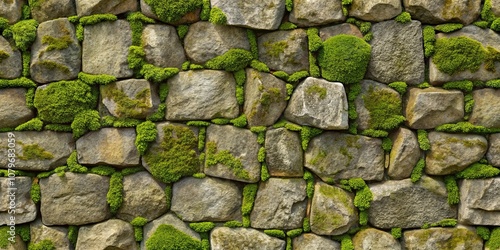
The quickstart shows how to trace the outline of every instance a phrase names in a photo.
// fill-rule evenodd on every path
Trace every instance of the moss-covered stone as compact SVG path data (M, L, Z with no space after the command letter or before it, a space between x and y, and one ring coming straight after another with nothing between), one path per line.
M151 250L201 250L201 241L193 238L172 226L164 224L159 226L156 230L146 242L146 249Z

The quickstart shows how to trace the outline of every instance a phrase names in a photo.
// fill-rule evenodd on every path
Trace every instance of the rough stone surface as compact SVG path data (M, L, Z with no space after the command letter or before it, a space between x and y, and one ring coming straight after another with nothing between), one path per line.
M84 16L90 15L97 14L109 13L117 15L122 13L129 12L138 11L138 0L115 0L111 1L101 0L75 0L76 6L76 11L79 17Z
M406 231L404 232L403 245L405 249L412 250L423 250L446 249L452 249L456 250L461 249L479 250L483 249L483 241L474 231L464 227L457 228L439 228L421 229Z
M284 177L303 177L303 154L301 146L301 140L299 134L283 128L276 129L268 130L265 137L266 159L267 168L271 176Z
M386 0L372 1L354 0L351 5L349 11L349 15L366 21L373 21L378 22L391 19L399 15L402 11L402 6L401 1L397 0Z
M291 22L298 24L300 26L317 26L335 22L343 21L347 18L343 15L342 8L342 4L341 0L327 1L307 1L293 0L293 8L289 18Z
M127 59L129 47L132 45L132 33L129 22L125 20L119 20L111 22L103 22L93 25L88 25L84 27L84 37L82 55L82 71L91 74L105 74L112 75L118 78L124 78L133 76L133 70L129 68ZM115 32L119 30L121 32Z
M10 22L8 23L12 24L20 20L22 15L22 6L28 1L22 0L14 0L12 1L1 1L0 4L0 16L5 18Z
M22 70L22 62L21 53L16 49L11 46L11 45L4 37L0 36L0 51L7 53L7 58L1 57L0 62L0 78L11 79L21 76ZM0 2L0 6L1 6L3 2Z
M389 161L389 165L387 173L390 178L394 179L400 179L409 178L411 174L414 167L420 158L421 154L417 137L411 130L400 127L395 133L391 135L391 139L393 144L390 154Z
M134 230L131 224L121 220L115 219L111 219L109 220L98 224L87 226L83 226L79 229L78 238L76 245L76 250L95 249L120 249L135 250L137 247L134 236Z
M60 18L41 23L38 27L37 32L37 37L32 47L30 70L30 74L33 80L39 83L45 83L62 80L68 80L76 78L81 69L81 48L75 34L75 27L69 22L67 18ZM64 41L68 48L60 49L51 47L50 40L58 41L59 42Z
M70 0L46 0L37 2L32 7L30 3L32 18L36 20L40 23L53 19L72 16L76 15L76 10L74 1Z
M496 133L498 134L491 134L489 137L489 146L488 150L487 155L486 154L489 163L496 167L500 167L500 133Z
M0 200L0 225L6 225L10 224L10 218L13 214L8 211L15 211L15 223L20 224L32 221L36 219L37 215L37 208L35 204L31 199L30 193L31 187L31 182L32 182L30 177L17 177L13 180L9 178L5 177L0 177L0 192L3 194ZM12 206L10 198L15 197L15 206ZM14 194L14 196L9 195ZM18 188L16 189L11 188Z
M462 1L458 0L444 1L409 0L404 0L403 3L406 11L410 13L412 18L419 20L423 23L434 24L449 22L458 22L466 25L471 23L479 17L481 5L481 1L479 0Z
M252 227L256 228L273 229L277 228L284 229L289 229L300 228L305 215L307 203L306 188L306 183L304 179L300 178L291 179L271 178L270 179L260 184L256 197L254 205L250 218Z
M211 6L212 8L216 7L222 10L227 19L227 25L231 25L247 27L253 29L274 30L278 28L285 12L285 2L280 0L264 0L256 2L249 2L245 0L211 0Z
M407 125L414 129L431 129L443 124L450 123L454 123L463 120L464 114L464 95L461 91L455 90L447 90L432 87L424 89L414 88L410 89L406 106Z
M353 226L357 225L358 219L358 213L353 203L353 196L349 193L338 187L332 186L318 181L315 185L314 195L312 200L310 216L310 224L312 232L321 235L340 235L347 232Z
M168 213L155 220L150 222L143 227L143 241L141 241L141 250L145 250L145 242L152 236L159 226L164 224L169 225L186 234L192 238L200 241L200 235L191 229L188 224L179 219L174 213Z
M381 229L388 229L396 227L405 228L415 228L421 227L424 223L437 222L447 218L457 218L457 211L456 207L450 206L447 201L447 192L444 183L430 177L423 176L418 183L412 183L410 179L398 180L393 180L369 185L371 191L373 195L373 200L368 211L370 224Z
M384 173L384 153L381 144L381 140L376 138L332 132L323 132L322 134L313 138L310 142L304 157L306 167L310 169L324 181L347 179L358 177L368 180L382 180Z
M40 242L44 240L51 240L56 250L71 249L71 244L69 241L67 236L68 232L68 227L58 227L60 226L51 227L45 226L40 219L38 219L30 224L30 242L35 244Z
M269 126L275 123L280 117L287 105L286 97L287 97L286 83L269 73L264 73L251 69L246 69L246 79L244 94L245 92L245 101L243 111L246 115L249 126Z
M368 66L366 76L370 79L387 84L392 82L401 81L405 82L410 85L421 84L424 80L424 73L425 69L421 24L417 21L412 21L406 24L402 24L395 21L386 21L377 23L372 26L373 38L370 43L372 48L371 55L371 59Z
M319 250L340 250L341 248L339 243L331 240L327 238L323 237L310 233L307 233L303 234L298 237L293 238L293 249L298 250L308 250L312 249Z
M78 153L78 160L80 164L93 164L91 165L103 164L112 165L120 168L139 165L140 156L134 143L135 141L136 133L134 128L103 128L97 131L89 132L77 140L76 145Z
M500 178L495 178L468 180L463 180L460 185L460 195L459 214L458 218L460 223L472 225L491 225L500 226Z
M106 197L108 192L110 180L109 177L92 174L78 174L67 172L62 178L55 174L39 180L41 193L41 210L43 224L48 226L53 225L81 225L100 222L110 218L111 214L108 206Z
M242 193L235 183L225 180L215 178L207 177L200 179L189 177L176 182L173 186L171 210L179 216L185 221L222 221L237 220L241 219L241 205Z
M319 29L319 34L320 38L324 41L331 37L342 34L344 34L356 36L363 39L363 35L357 26L348 23L345 23L341 24L324 27Z
M472 124L482 126L489 128L500 128L500 118L498 115L500 112L500 89L481 89L473 91L474 106L469 120Z
M265 34L259 37L258 40L259 60L265 63L270 69L284 71L289 74L299 71L309 71L308 48L307 33L301 29L296 29L291 31L277 31Z
M322 79L309 77L298 85L293 94L285 111L285 118L301 125L307 125L329 130L340 130L348 128L348 104L346 94L343 85L338 82L332 82Z
M487 140L483 136L466 134L450 134L438 132L430 132L428 136L431 146L430 150L426 156L426 166L425 170L427 174L436 175L444 175L456 173L466 168L471 164L480 160L485 154L487 150L488 144Z
M260 179L260 172L261 166L258 160L259 145L257 142L257 136L249 130L238 128L229 125L223 126L215 125L211 125L207 128L206 145L207 151L211 144L216 146L216 155L226 151L242 164L242 168L241 172L249 174L246 176L242 176L236 173L236 171L228 166L221 163L218 163L214 165L208 165L208 160L209 155L206 152L204 173L211 176L234 180L245 182L258 182Z
M496 16L500 16L500 1L498 0L490 0L491 5L491 9L492 13Z
M186 61L186 57L184 53L184 49L178 36L176 29L172 26L155 24L157 25L149 25L145 26L142 35L142 44L145 54L145 58L147 62L159 67L170 67L181 68L182 64Z
M35 115L33 111L26 106L26 97L25 97L27 90L24 88L8 88L0 90L0 128L12 128L17 126L32 119Z
M286 245L286 241L273 237L269 236L266 234L257 230L249 228L237 228L217 227L211 231L210 237L211 249L214 250L237 249L258 250L285 250Z
M169 91L166 102L167 107L166 116L166 120L207 120L217 118L234 118L238 116L239 109L235 95L236 85L234 78L231 73L223 71L207 70L201 70L197 71L191 71L181 72L168 80Z
M352 239L354 247L354 249L367 250L375 249L396 250L401 250L401 244L389 233L379 230L373 228L370 228L359 231L361 232L356 233Z
M7 248L2 248L5 250L24 250L28 249L25 242L22 239L20 235L16 234L14 238L15 243L9 242L6 247ZM11 234L7 235L10 236L10 235Z

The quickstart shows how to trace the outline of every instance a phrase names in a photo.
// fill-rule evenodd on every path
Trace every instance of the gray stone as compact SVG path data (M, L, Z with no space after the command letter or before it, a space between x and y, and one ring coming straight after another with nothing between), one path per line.
M403 81L410 85L421 84L424 80L425 67L421 24L417 21L411 21L410 23L402 24L395 21L385 21L372 25L373 38L370 43L372 47L371 53L371 57L366 74L367 78L384 83L389 83L399 81Z
M408 126L414 129L431 129L443 124L462 121L464 116L464 94L458 90L447 90L431 87L426 89L414 88L410 89L406 105L406 117Z
M348 128L348 104L346 94L342 83L336 82L331 82L317 78L309 77L301 83L295 89L288 106L284 114L286 119L301 125L307 125L329 130L340 130Z
M497 134L491 134L489 137L489 146L488 151L486 157L487 155L488 162L492 165L496 167L500 167L500 133L495 133Z
M382 144L380 139L357 135L353 135L334 132L324 132L320 135L315 137L310 141L308 149L305 153L304 158L306 167L310 169L320 177L324 181L347 179L358 177L368 180L375 180L379 181L383 179L384 171L384 152L381 146Z
M172 213L168 213L155 220L150 222L143 227L143 241L141 241L141 250L146 250L145 245L147 241L154 233L160 225L169 225L175 228L190 237L197 240L201 240L200 235L191 229L188 224L179 219L177 216Z
M10 22L8 23L13 24L20 20L22 16L22 6L28 1L22 0L14 0L12 1L1 1L0 4L0 16L5 18Z
M43 131L39 132L31 131L25 132L11 132L15 137L9 137L9 133L0 133L0 155L6 156L8 148L12 148L8 143L8 139L15 139L14 146L16 154L16 159L15 166L16 170L45 171L53 169L60 166L65 165L68 158L75 148L75 144L71 133L64 133L49 131ZM7 157L2 157L0 160L0 165L3 168L7 168Z
M305 233L293 239L293 249L298 250L312 250L310 249L319 250L340 250L341 248L339 243L331 240L327 238L323 237L310 233Z
M236 84L234 78L231 73L223 71L207 70L191 71L181 72L168 80L169 91L166 102L167 107L166 116L166 120L207 120L217 118L234 118L238 116L239 109L236 98Z
M7 242L7 246L4 248L1 249L5 250L24 250L28 249L25 242L22 239L20 235L16 234L15 234L14 238L14 242L9 241ZM9 232L8 238L9 237L11 236Z
M418 183L412 183L410 179L398 180L393 180L369 185L371 191L373 195L373 200L368 210L369 218L369 222L372 226L383 229L388 229L396 227L405 228L413 228L420 227L426 223L431 223L440 221L444 219L457 217L457 208L449 205L447 201L447 191L444 183L430 177L423 176Z
M259 37L258 38L258 43L259 59L267 65L270 69L284 71L289 74L299 71L309 71L309 63L308 56L309 58L307 35L305 31L301 29L296 29L291 31L277 31L265 34Z
M431 146L430 150L426 155L426 164L425 173L433 175L444 175L456 173L466 168L471 164L480 160L486 153L488 145L487 139L480 135L460 134L450 134L439 132L430 132L428 136Z
M481 0L460 1L462 0L440 1L412 0L404 0L403 2L405 10L410 13L413 19L419 20L423 23L432 24L436 24L450 22L459 22L466 25L472 23L479 17L481 5Z
M397 0L384 0L372 1L354 0L351 5L349 9L349 15L366 21L371 21L378 22L388 20L394 18L402 12L402 6L401 1Z
M0 36L0 77L7 79L13 79L21 76L22 70L22 62L21 53L10 44L4 37ZM0 5L4 2L0 2Z
M460 250L458 249L479 250L483 249L483 242L479 235L476 234L473 230L463 227L459 227L457 228L439 228L421 229L405 231L404 234L403 245L404 249L413 250L424 250L447 249Z
M389 233L373 228L367 228L356 233L352 239L354 247L354 249L367 250L375 249L396 250L401 250L401 244Z
M393 179L402 179L410 177L413 169L416 164L420 158L421 154L418 141L415 133L408 129L400 127L395 133L391 134L391 138L393 145L390 153L388 170L387 175Z
M30 177L16 177L14 178L0 177L0 192L3 194L0 200L0 225L11 225L11 216L15 216L14 223L19 224L34 221L37 216L37 208L35 204L31 199L30 193L32 181ZM12 197L15 198L15 204L12 204ZM11 213L15 211L15 215ZM10 195L14 193L14 196ZM5 234L3 237L7 237Z
M62 80L68 80L76 78L81 70L81 48L75 34L75 27L69 22L67 18L61 18L41 23L38 27L37 32L37 37L32 47L30 69L30 75L37 83L45 83ZM53 45L50 43L56 43L60 45ZM60 48L63 43L65 48Z
M306 183L304 179L300 178L291 179L271 178L265 182L261 182L258 189L253 209L250 216L251 226L255 228L273 229L277 228L284 229L289 229L300 228L305 215L307 203L306 188Z
M68 239L67 235L68 233L68 227L55 226L53 227L45 226L40 219L38 219L30 224L30 244L36 244L44 240L50 240L54 246L54 250L58 250L71 249L71 244Z
M68 172L62 178L55 174L47 178L40 179L41 201L40 209L43 224L48 226L53 225L81 225L100 222L112 217L108 206L106 197L109 189L110 179L109 177L92 174L79 174Z
M346 18L343 14L342 8L342 4L341 0L327 1L309 1L293 0L293 8L289 18L290 21L300 26L316 26L323 25L335 22L343 22Z
M111 1L103 0L75 0L76 6L76 11L79 17L86 16L96 14L103 14L108 13L117 15L123 13L137 11L138 9L138 0L115 0Z
M268 130L265 137L266 159L267 168L271 176L284 177L303 177L303 154L301 144L301 140L298 133L296 133L284 128L279 128L277 129Z
M500 128L500 118L498 115L500 112L500 89L481 89L473 91L474 106L470 117L469 122L475 125L483 126L489 128Z
M342 34L344 34L356 36L363 39L363 35L357 26L348 23L345 23L341 24L324 27L319 29L319 34L320 38L324 41L331 37Z
M458 218L460 223L471 225L489 225L500 226L500 178L496 177L497 178L463 180L460 184L460 195L459 214Z
M286 242L283 240L269 236L262 232L249 228L237 228L217 227L211 231L210 237L211 249L214 250L240 249L253 250L285 250Z
M78 238L75 250L98 249L136 250L137 247L134 236L134 229L131 224L121 220L115 219L111 219L101 223L80 227L78 234Z
M286 99L287 97L286 83L269 73L264 73L251 69L246 69L245 97L245 101L243 111L246 115L249 126L269 126L275 123L281 115L286 107L287 103Z
M225 126L211 125L207 128L205 166L204 173L211 176L251 183L260 181L260 174L261 166L258 160L259 145L257 141L257 135L248 130L227 125ZM230 166L217 160L215 156L223 156L228 155L240 166Z
M103 22L93 25L88 25L84 27L84 36L82 58L82 71L91 74L105 74L112 75L118 78L125 78L133 76L133 70L129 68L127 59L129 47L132 45L132 33L130 25L127 20L116 20L118 21Z
M491 8L492 13L496 16L500 16L500 1L498 0L490 0Z
M212 8L216 7L222 10L226 17L227 21L227 25L231 25L247 27L252 29L273 30L278 28L285 12L285 2L278 0L264 0L256 2L249 2L245 0L212 0L211 3Z
M27 107L26 102L26 97L25 97L27 90L24 88L7 88L0 90L0 128L12 128L17 126L32 119L35 115L34 111Z
M68 17L76 15L76 10L74 1L70 0L46 0L42 1L39 1L32 5L30 3L32 18L36 20L40 23L54 19L64 17Z
M340 235L345 233L354 226L357 225L358 219L358 213L353 203L353 195L336 186L331 186L321 182L317 182L315 185L314 195L312 201L310 211L310 226L312 232L321 235Z
M184 49L178 36L176 30L173 26L156 24L158 25L149 25L145 26L142 35L142 44L145 54L145 58L147 62L159 67L170 67L181 68L183 63L187 60L184 54Z
M193 63L202 64L215 57L223 54L232 48L236 48L250 50L250 46L245 29L231 26L213 24L209 22L199 22L192 24L189 28L189 30L184 39L184 46L187 56Z
M227 180L223 180L215 178L207 177L200 179L191 177L187 177L173 184L172 193L172 201L171 210L177 214L181 218L185 221L220 221L241 220L241 205L242 193L235 183Z
M158 20L159 20L165 23L174 24L172 25L189 24L194 23L200 20L200 16L201 8L196 9L193 11L187 13L178 20L173 22L167 22L167 20L163 20L155 14L152 8L147 4L145 0L140 0L140 8L142 13L148 17Z

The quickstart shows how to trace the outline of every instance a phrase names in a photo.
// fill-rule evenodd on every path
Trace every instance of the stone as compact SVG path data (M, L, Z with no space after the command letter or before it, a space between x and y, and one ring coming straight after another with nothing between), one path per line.
M3 195L0 201L0 226L5 225L10 225L11 221L12 212L15 212L15 224L20 224L30 222L35 220L37 216L37 208L35 203L31 199L30 193L32 181L30 177L19 176L14 178L0 177L0 190ZM11 201L11 197L15 197L15 205L12 207ZM15 196L11 196L10 196L13 192Z
M491 134L489 137L489 146L488 151L486 156L489 163L494 166L496 167L500 167L500 133L495 133L497 134Z
M22 72L22 60L21 53L10 44L4 37L0 36L0 78L8 79L12 79L20 77ZM0 2L0 6L1 6L3 2Z
M346 18L343 14L342 8L342 4L341 0L329 1L307 1L293 0L293 8L288 19L292 22L302 27L307 26L318 26L336 22L343 22Z
M198 70L196 71L189 71L181 72L168 80L168 86L169 90L166 102L167 107L166 115L166 119L175 121L192 120L208 120L216 118L226 118L230 119L238 117L239 109L235 94L236 90L236 85L235 80L231 73L223 71L209 70Z
M450 22L461 23L465 25L471 24L473 22L479 17L481 6L481 0L462 1L458 0L446 1L437 1L415 0L404 0L403 2L405 10L410 13L412 18L419 20L423 23L430 24L436 24Z
M61 178L56 173L47 178L40 179L41 201L40 210L43 224L48 226L53 225L81 225L100 222L105 220L111 217L111 215L106 196L108 192L111 178L94 174L80 174L68 172Z
M112 165L121 168L139 165L140 156L134 143L135 141L136 133L134 128L103 128L97 131L93 131L86 134L77 140L76 147L78 154L78 160L80 164L86 164L97 165L101 164Z
M14 148L16 153L16 159L15 166L16 170L43 171L51 170L66 164L68 158L75 148L75 143L71 133L65 133L49 131L43 131L39 132L31 131L16 132L0 133L0 155L6 156L9 148ZM3 168L7 168L7 157L2 157L0 160L0 165ZM10 138L9 134L14 134ZM11 142L13 138L16 142ZM7 143L12 143L15 145L10 145Z
M389 160L389 164L387 174L392 179L402 179L409 178L416 164L420 158L421 154L417 137L414 132L408 129L400 127L399 129L390 136L393 144L390 154Z
M67 18L60 18L41 23L38 27L37 32L37 37L32 47L30 69L30 74L33 80L39 83L47 83L62 80L68 80L77 78L78 74L81 70L81 52L82 50L76 37L74 25L69 22Z
M28 249L25 242L24 242L19 234L15 234L14 241L14 243L13 243L9 241L7 242L7 246L2 249L4 250L24 250ZM9 235L10 237L10 234Z
M278 177L303 177L303 155L300 137L298 133L290 131L285 128L279 128L277 129L268 130L265 137L266 159L266 164L270 175Z
M133 76L133 70L129 68L127 59L129 47L132 45L132 33L130 25L127 20L119 20L115 21L109 21L91 25L84 26L84 37L82 55L82 71L89 74L103 74L112 75L118 78L125 78Z
M111 219L97 224L79 227L78 238L75 250L96 249L122 249L135 250L137 247L134 236L134 229L130 223L117 219Z
M373 249L400 250L401 250L401 244L389 233L373 228L367 228L356 233L352 239L354 247L354 249L368 250Z
M270 229L280 228L281 229L289 229L300 228L306 212L307 201L306 190L306 183L304 179L300 178L289 179L275 178L269 178L266 182L262 182L259 186L251 215L250 214L251 227L255 228Z
M349 15L362 20L369 21L379 22L391 19L399 15L402 11L402 6L401 1L397 0L385 0L373 1L353 0L349 10Z
M492 13L496 16L500 16L500 1L498 0L490 0L491 8Z
M0 4L0 16L7 19L9 22L9 24L13 24L20 20L22 16L22 6L27 2L24 0L14 0L12 1L1 1Z
M65 17L68 17L76 15L76 10L74 1L68 0L45 0L43 1L39 1L34 4L30 4L32 18L40 23L54 19Z
M358 177L362 178L366 181L382 181L384 174L384 163L385 155L381 146L382 144L381 139L357 135L353 135L335 132L323 132L322 134L313 138L310 142L307 150L304 155L305 166L320 177L323 181L328 182L332 180L337 180L354 178Z
M76 6L76 11L79 17L91 15L96 14L104 14L108 13L116 15L128 12L133 12L138 10L138 0L117 0L113 1L99 0L75 0Z
M312 249L319 250L340 250L341 248L339 243L331 240L327 238L323 237L310 233L305 233L297 237L293 238L293 249L298 250L308 250Z
M172 193L172 200L171 211L175 212L181 218L185 221L220 221L241 220L241 207L242 193L236 184L230 181L209 177L199 179L191 177L187 177L173 184Z
M475 233L475 231L464 227L460 227L456 228L441 228L419 229L406 231L404 232L403 245L404 249L413 250L422 250L445 249L462 249L479 250L483 249L483 241L480 236Z
M204 173L210 176L218 177L233 180L250 183L254 183L260 181L260 174L261 166L258 160L258 152L260 147L257 141L257 135L248 130L228 125L223 126L215 125L210 125L207 129L205 159L205 166ZM227 157L231 160L226 160Z
M56 249L71 249L71 244L67 237L68 231L68 227L56 226L50 227L43 224L41 220L42 219L38 219L30 224L30 244L36 244L44 240L50 240L53 244Z
M167 202L166 196L164 191L165 185L154 179L147 171L142 171L131 175L124 176L123 181L123 202L116 215L117 218L127 221L131 221L138 216L145 218L149 221L151 221L164 214L168 210L166 200Z
M500 178L496 177L495 178L479 179L465 179L460 184L460 200L458 222L470 225L489 225L500 226L500 220Z
M221 227L217 227L211 231L210 236L211 250L237 249L260 250L285 250L286 245L286 241L273 237L269 236L266 234L257 230L250 228L235 228Z
M308 77L296 87L287 107L284 114L285 118L301 125L306 125L328 130L340 130L348 128L348 105L346 93L342 83L338 82L330 82L323 79Z
M483 126L489 128L500 128L500 117L497 116L500 112L500 90L496 89L482 89L473 91L474 106L471 114L469 120L469 122L475 125Z
M148 25L144 27L142 34L142 44L145 54L145 59L147 62L156 66L165 68L168 67L181 68L186 59L182 45L176 30L173 26L156 24L154 25Z
M227 25L247 27L252 29L273 30L278 29L285 12L285 2L278 0L264 0L256 2L248 2L245 0L211 0L211 8L219 8L225 14L227 21Z
M277 31L265 34L259 37L258 38L258 43L259 59L263 62L272 70L283 71L289 74L300 71L309 71L309 63L308 56L309 58L307 35L305 31L301 29L296 29L291 31Z
M416 85L424 82L425 69L423 45L421 24L417 21L412 21L409 23L403 24L392 20L377 23L372 26L373 38L370 43L372 48L371 53L371 59L368 66L366 76L367 78L386 84L398 81L406 82L409 85Z
M458 90L446 90L439 88L430 87L425 89L415 88L410 88L405 110L408 126L414 129L431 129L443 124L462 121L464 117L464 94Z
M201 8L196 9L193 11L187 13L178 20L173 22L165 19L160 18L153 10L148 4L145 0L140 0L140 8L142 13L146 16L154 19L159 20L162 22L171 24L175 25L188 24L194 23L200 20L200 16Z
M233 26L219 25L213 24L209 22L198 22L190 25L189 30L184 39L184 46L187 56L192 63L203 64L213 58L223 54L231 49L236 48L250 50L250 46L245 29Z
M26 102L26 98L25 96L28 91L24 88L6 88L4 89L0 89L0 128L14 128L26 122L35 117L34 111L27 107Z
M287 95L286 83L271 74L262 72L252 69L246 69L245 95L245 101L243 111L247 118L248 124L250 127L255 126L269 126L274 124L280 117L286 107L287 103L286 99Z
M457 217L457 208L448 204L447 199L447 191L444 183L433 178L423 175L419 182L413 184L410 179L385 181L381 183L369 184L369 187L373 195L373 199L368 210L369 222L372 226L382 229L390 229L395 227L406 228L417 228L422 226L426 223L433 223L445 219Z
M174 213L168 213L150 222L143 227L143 239L140 244L141 244L141 250L145 250L145 244L147 241L154 233L160 225L169 225L180 231L190 237L197 240L201 240L200 235L191 229L188 224L179 219Z
M430 150L426 155L426 164L425 173L432 175L445 175L457 173L469 166L469 165L478 161L487 153L488 143L485 137L479 135L463 134L451 134L439 132L429 132L428 137L431 146Z
M338 187L329 185L321 182L316 182L315 188L310 210L310 226L313 233L321 235L340 235L345 233L358 224L358 213L353 203L354 196Z
M324 41L331 37L342 34L350 35L355 36L363 39L363 35L357 26L347 23L344 23L340 24L323 27L319 29L319 35L323 42Z

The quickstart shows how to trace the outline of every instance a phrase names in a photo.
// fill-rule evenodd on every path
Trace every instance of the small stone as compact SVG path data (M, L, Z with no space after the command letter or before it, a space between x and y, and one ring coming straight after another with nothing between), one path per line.
M271 176L282 177L303 177L303 154L301 146L301 140L298 134L282 127L277 129L268 130L265 137L266 159L267 168Z
M487 155L488 162L492 165L496 167L500 167L500 133L495 133L497 134L491 134L489 137L489 146L488 151L486 157Z
M498 115L500 112L500 102L497 100L500 100L500 89L481 89L473 91L474 106L470 117L469 122L475 125L483 126L487 128L500 128L500 118Z
M76 10L74 1L70 0L45 0L43 1L39 1L34 4L30 4L32 18L40 23L54 19L64 17L68 17L76 15Z
M500 1L498 0L490 0L491 8L492 13L496 16L500 16Z
M479 250L483 249L483 240L474 232L476 231L463 227L457 228L439 228L421 229L405 231L404 234L403 245L404 249L413 250L413 249L418 250L451 249L462 249Z
M323 237L310 233L307 233L303 234L298 237L293 238L293 249L298 250L313 250L311 249L318 250L341 250L340 244L325 237Z
M19 125L30 120L35 117L34 111L27 107L26 102L26 97L25 97L27 90L24 88L6 88L0 90L0 128L14 128Z
M30 244L36 244L44 240L50 240L53 244L56 249L71 249L71 244L69 241L67 236L68 232L68 228L60 226L54 227L45 226L40 219L38 219L30 224Z
M356 249L368 250L373 249L398 250L401 250L401 244L389 233L373 228L367 228L356 233L352 239L355 250Z
M309 58L307 36L305 31L301 29L296 29L291 31L277 31L265 34L259 37L258 38L258 43L259 59L267 65L270 69L284 71L289 74L290 74L300 71L309 71L309 63L308 56Z
M402 12L402 6L401 1L397 0L384 0L372 1L354 0L351 5L349 11L349 15L366 21L371 21L378 22L388 20L394 18Z
M142 35L142 44L145 54L145 58L147 62L156 66L165 68L170 67L181 68L183 63L187 60L184 54L184 49L178 36L176 30L173 26L156 24L154 25L149 25L145 26Z
M9 24L13 24L20 20L22 16L22 7L25 3L27 1L23 0L13 0L11 1L0 1L0 16L6 18L9 22Z
M409 178L416 164L420 158L421 154L418 141L416 135L411 130L400 127L395 133L391 135L391 139L393 144L390 154L389 165L387 175L393 179L402 179Z
M458 218L460 223L471 225L487 225L500 226L500 178L496 177L497 178L463 180L460 184L460 200Z
M101 223L88 226L81 226L78 232L78 238L75 250L96 249L120 249L135 250L137 247L134 236L134 229L131 224L121 220L115 219L111 219Z
M342 7L342 3L340 0L330 1L307 1L293 0L293 8L289 18L291 22L295 23L300 26L318 26L335 22L343 22L346 18L343 14Z
M5 225L12 225L11 216L13 216L12 211L15 211L14 218L15 216L15 224L20 224L30 222L35 220L37 216L37 206L32 200L30 195L31 185L32 181L30 177L22 177L20 176L13 179L5 177L0 177L0 193L2 193L2 197L0 200L0 226ZM15 199L15 204L13 209L11 202L13 196ZM18 188L14 190L11 188ZM3 237L7 237L5 234Z
M324 41L331 37L342 34L351 35L361 38L363 38L363 35L357 26L347 23L342 23L344 24L339 24L331 26L324 27L319 29L319 34L320 38Z
M261 250L285 250L286 242L277 238L269 236L266 234L257 230L250 228L237 228L217 227L211 231L210 236L211 250L238 249Z
M105 14L107 13L116 15L128 12L133 12L138 10L138 0L123 0L117 1L95 0L75 0L76 6L76 11L79 17L91 15L96 14Z
M146 249L145 246L148 240L154 233L160 225L169 225L180 231L190 237L197 240L201 240L199 234L194 231L184 222L178 218L174 213L168 213L155 220L150 222L143 227L143 241L141 241L141 249L144 250Z
M11 79L17 78L21 76L22 70L22 60L21 53L10 44L4 37L0 36L0 78ZM0 10L2 9L1 6L3 2L0 2ZM3 16L0 12L0 16L4 17Z
M211 0L211 8L218 8L222 10L227 20L227 25L234 26L240 26L253 29L272 30L276 30L279 26L285 12L285 2L280 0L264 0L253 2L248 2L245 0Z
M409 0L404 0L403 2L405 10L410 13L412 18L419 20L423 23L432 24L436 24L450 22L458 22L467 25L475 21L479 17L481 6L481 0L462 1L458 0L444 1Z

